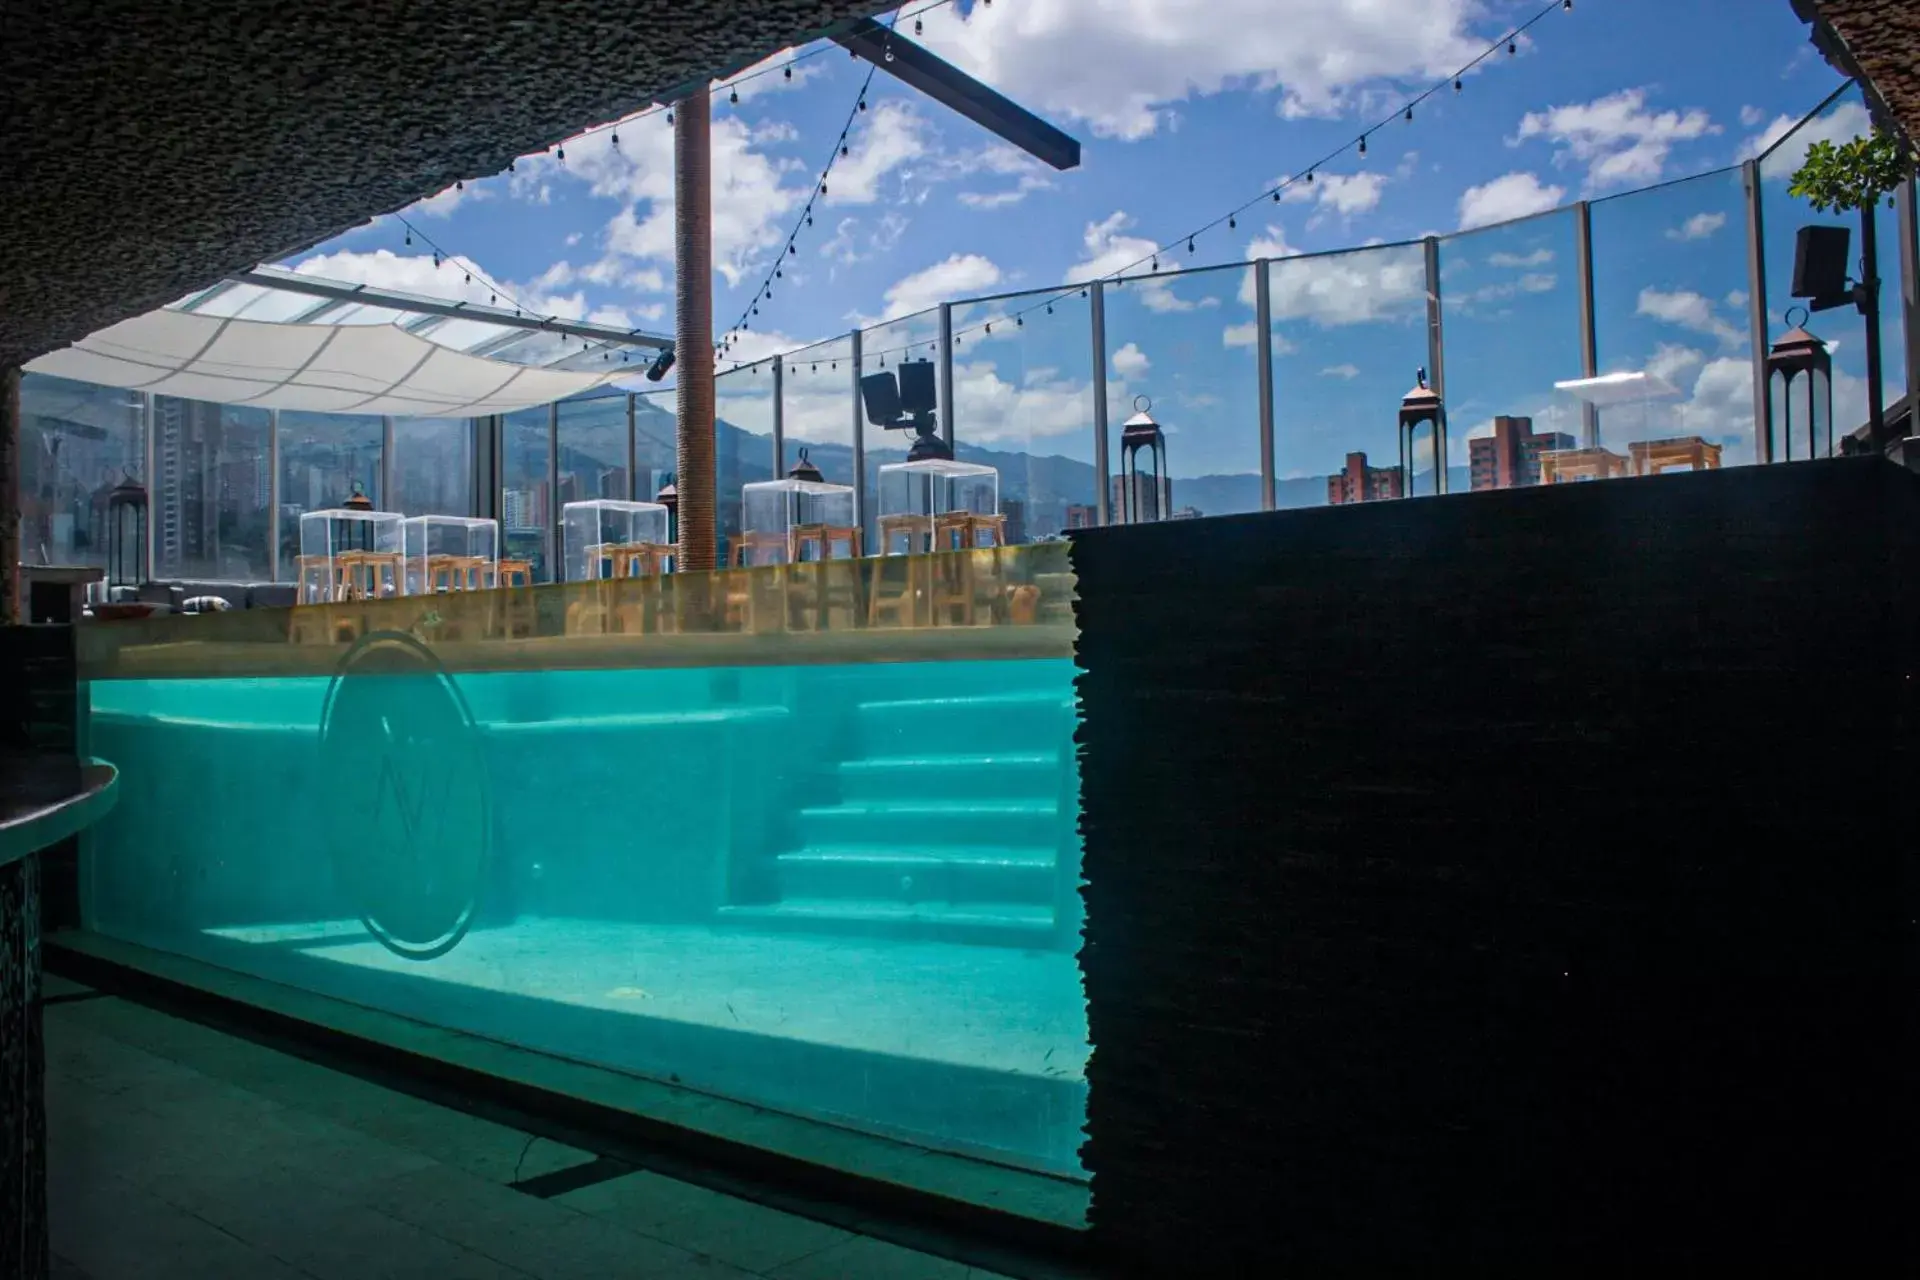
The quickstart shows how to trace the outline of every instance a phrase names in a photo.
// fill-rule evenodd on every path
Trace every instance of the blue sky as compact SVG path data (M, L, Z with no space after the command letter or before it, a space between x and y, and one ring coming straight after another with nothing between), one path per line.
M879 74L821 201L738 354L754 359L959 298L1051 287L1105 273L1273 186L1471 57L1539 5L1465 0L982 0L925 13L925 42L1081 138L1083 166L1052 173ZM1446 93L1373 135L1364 160L1349 152L1280 204L1265 203L1161 258L1172 269L1400 241L1531 214L1737 163L1840 86L1783 0L1579 0ZM593 136L419 204L406 216L531 308L671 331L671 128L657 114ZM1747 337L1739 181L1723 176L1593 207L1601 365L1658 368L1684 395L1668 412L1739 451ZM1392 408L1424 357L1424 294L1417 247L1275 266L1277 468L1282 476L1325 474L1349 447L1393 459ZM1152 396L1177 476L1256 471L1251 275L1242 268L1110 290L1105 358L1119 416L1136 393ZM1445 242L1442 273L1456 465L1466 459L1461 437L1498 412L1552 416L1554 380L1578 375L1570 219L1545 219ZM832 49L780 72L715 92L716 321L731 323L777 257L868 70ZM985 324L956 350L955 422L963 440L1085 459L1090 453L1088 305L1071 295L1009 326L1018 302L966 307L955 325ZM320 274L485 301L489 289L405 243L399 222L382 218L294 260ZM850 434L850 391L825 365L789 380L789 435L844 441ZM1769 268L1783 280L1798 210L1770 189ZM896 323L866 339L870 353L931 339L928 320ZM1833 319L1843 371L1858 322ZM1842 103L1832 131L1863 128L1865 115ZM743 417L755 417L753 384L734 374Z

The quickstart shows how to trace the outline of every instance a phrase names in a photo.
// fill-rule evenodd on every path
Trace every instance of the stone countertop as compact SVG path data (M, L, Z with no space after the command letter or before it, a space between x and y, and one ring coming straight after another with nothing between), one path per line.
M117 791L117 770L103 762L50 753L0 752L0 865L8 864L60 841L95 822L111 808Z

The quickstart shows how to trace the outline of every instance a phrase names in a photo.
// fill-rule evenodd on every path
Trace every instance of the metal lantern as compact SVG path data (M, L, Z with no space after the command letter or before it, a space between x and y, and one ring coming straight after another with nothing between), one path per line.
M1422 428L1426 430L1432 444L1436 478L1434 493L1445 493L1447 468L1447 431L1444 405L1438 393L1427 385L1427 374L1424 367L1417 370L1415 387L1404 396L1398 414L1398 428L1402 493L1413 496L1416 443Z
M801 448L798 453L798 459L788 473L790 479L816 483L824 483L824 476L817 466L810 461L807 448Z
M373 552L374 526L369 520L335 520L333 547L336 552L343 551ZM357 513L371 513L375 507L358 481L354 481L350 495L342 504L343 509Z
M148 493L130 474L109 493L107 505L108 531L107 562L107 580L109 587L120 586L137 587L148 580Z
M1792 435L1796 424L1804 422L1808 458L1819 456L1823 440L1826 456L1833 454L1831 355L1827 344L1804 328L1805 309L1795 308L1787 314L1791 329L1771 346L1766 360L1769 394L1775 407L1779 437L1784 442L1785 460L1792 460ZM1800 312L1801 323L1793 322L1793 311Z
M1121 436L1122 522L1130 523L1164 520L1170 515L1170 480L1167 474L1164 431L1150 415L1151 400L1142 394L1134 399L1135 414L1124 423ZM1150 455L1151 468L1150 485L1143 489L1139 464L1142 451Z

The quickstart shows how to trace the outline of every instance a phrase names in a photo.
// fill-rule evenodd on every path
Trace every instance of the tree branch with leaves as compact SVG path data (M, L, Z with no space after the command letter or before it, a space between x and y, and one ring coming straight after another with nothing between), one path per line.
M1890 198L1912 169L1912 160L1896 137L1879 130L1838 145L1825 139L1809 145L1803 165L1793 174L1789 194L1803 198L1818 212L1853 212L1870 206L1883 198Z

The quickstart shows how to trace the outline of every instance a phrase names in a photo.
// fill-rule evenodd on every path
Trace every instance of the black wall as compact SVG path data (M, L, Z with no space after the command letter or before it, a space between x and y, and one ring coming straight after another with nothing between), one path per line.
M1848 1268L1913 1262L1915 922L1912 746L1920 478L1867 458L1106 530L1078 535L1088 993L1094 1053L1089 1072L1094 1237L1109 1260L1152 1274L1248 1274L1273 1262L1327 1270L1611 1271L1657 1263Z

